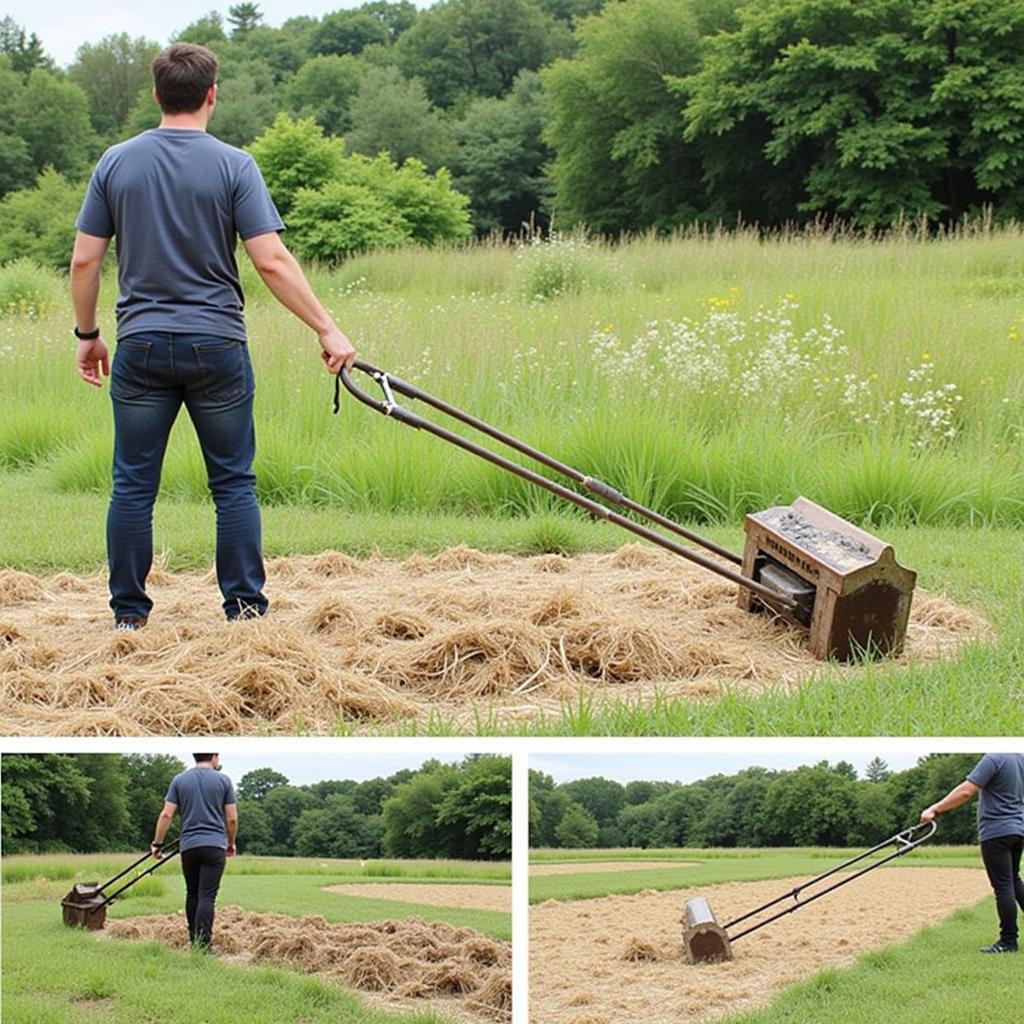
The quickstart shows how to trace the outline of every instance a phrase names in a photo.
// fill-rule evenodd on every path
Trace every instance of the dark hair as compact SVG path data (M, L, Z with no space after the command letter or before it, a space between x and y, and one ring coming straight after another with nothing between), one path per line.
M218 754L214 753L194 753L193 756L196 763L211 761Z
M162 111L167 114L190 113L202 107L209 90L216 82L218 70L218 61L216 55L204 46L190 43L175 43L166 48L154 58L152 65L157 100Z

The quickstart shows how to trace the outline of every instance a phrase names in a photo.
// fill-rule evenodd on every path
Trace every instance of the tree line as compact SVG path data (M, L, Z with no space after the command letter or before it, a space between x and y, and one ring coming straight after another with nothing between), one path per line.
M1024 4L1016 0L444 0L420 11L408 0L372 0L354 9L290 18L279 27L266 26L258 4L247 2L199 18L174 36L213 47L221 60L220 97L210 131L236 146L249 146L275 124L308 121L349 156L387 154L395 169L415 160L422 178L445 171L434 198L449 189L466 200L426 242L497 230L518 233L525 224L581 224L607 234L739 220L768 227L824 219L882 228L919 215L939 224L985 214L1018 219L1024 212L1024 162L1019 145L1024 106ZM0 233L43 234L75 205L75 191L104 146L156 124L148 67L159 43L121 33L81 46L68 69L54 67L41 40L8 18L0 20L0 179ZM330 189L297 213L309 224L344 207L369 212L372 229L354 241L371 245L421 241L391 201L402 189L375 186L377 172L336 162L310 191ZM18 218L3 211L14 194L37 186L50 190ZM352 251L330 237L310 243L309 254L337 259ZM60 181L73 191L54 207Z
M849 762L822 762L783 772L754 766L732 775L715 775L691 784L660 781L634 781L625 785L599 776L556 785L550 775L530 771L530 843L532 847L605 848L831 846L871 846L917 821L920 812L962 782L981 756L972 754L934 754L921 758L913 768L892 773L882 759L874 758L861 779ZM974 802L941 816L938 840L949 845L976 841Z
M409 858L507 859L511 854L511 773L509 757L472 755L455 765L429 759L421 767L363 781L331 780L293 787L284 775L268 767L250 772L237 781L239 853L258 855L358 858L398 857ZM170 781L186 765L167 755L10 754L2 758L2 845L5 853L69 852L82 853L147 848Z

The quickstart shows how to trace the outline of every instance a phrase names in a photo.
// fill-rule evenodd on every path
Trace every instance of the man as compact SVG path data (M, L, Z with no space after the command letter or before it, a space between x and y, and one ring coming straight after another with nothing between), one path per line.
M1020 875L1021 858L1024 847L1024 753L985 754L963 782L938 802L925 809L921 815L922 822L930 822L939 814L963 805L980 792L978 811L978 827L982 858L995 895L1000 927L1000 937L998 941L981 949L982 953L1010 953L1018 951L1017 905L1024 911L1024 883Z
M163 114L159 127L107 149L95 168L79 218L71 266L71 287L76 316L77 370L83 381L98 387L109 374L114 417L113 489L106 523L111 605L118 628L136 629L145 625L153 605L144 588L152 560L152 515L168 434L183 403L198 435L217 512L216 569L228 620L265 614L267 608L259 510L255 498L253 407L254 384L242 311L244 301L234 252L240 236L258 272L278 300L317 333L327 371L335 374L356 360L352 345L314 295L302 270L278 237L284 226L251 156L214 138L205 131L217 102L217 57L205 47L183 43L170 46L153 59L154 96ZM117 346L112 368L96 319L101 266L111 237L116 237L120 293L117 305Z
M195 767L174 777L168 789L163 810L157 820L151 852L155 859L161 858L164 839L176 813L180 813L181 823L179 846L182 869L186 884L186 911L189 939L192 944L207 951L211 950L215 903L227 857L234 856L237 827L236 797L231 779L219 773L219 755L215 753L195 753Z

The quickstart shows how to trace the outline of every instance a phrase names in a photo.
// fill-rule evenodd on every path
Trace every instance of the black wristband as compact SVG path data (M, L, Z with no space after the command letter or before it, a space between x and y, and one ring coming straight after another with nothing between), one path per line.
M74 336L80 340L94 340L99 338L101 332L99 327L98 327L91 331L85 332L80 331L76 325L73 329Z
M154 840L155 841L151 842L151 847L162 848L164 844L163 842L158 842Z

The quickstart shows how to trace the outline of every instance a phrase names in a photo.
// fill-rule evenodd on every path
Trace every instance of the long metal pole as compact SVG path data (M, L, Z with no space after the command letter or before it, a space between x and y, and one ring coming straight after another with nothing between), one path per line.
M697 552L683 546L593 500L501 456L395 403L391 397L386 401L380 401L365 393L353 383L349 374L343 369L339 375L346 388L360 401L379 412L417 429L422 429L584 509L705 568L787 609L797 608L797 602L778 591L748 578ZM379 381L387 394L394 379L385 374ZM356 366L368 373L380 372L357 360ZM490 429L491 436L497 436Z
M795 901L793 905L734 935L728 935L731 943L786 915L791 913L892 860L902 856L930 839L937 829L936 823L932 821L910 827L858 855L794 888L773 900L723 925L726 932L737 924L752 917L789 898ZM806 889L885 848L894 844L898 847L894 852L836 882L832 885L801 900L799 895ZM916 840L911 838L913 834L926 828L930 831Z
M153 865L132 878L113 893L107 896L99 906L106 906L122 893L142 879L156 870L180 852L180 842L176 840L171 844L174 848L169 852L165 852L160 859L155 861ZM100 889L101 893L110 885L125 874L129 868L106 883ZM130 866L133 867L149 858L152 854L148 854Z

